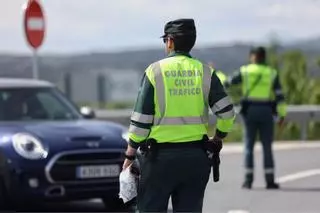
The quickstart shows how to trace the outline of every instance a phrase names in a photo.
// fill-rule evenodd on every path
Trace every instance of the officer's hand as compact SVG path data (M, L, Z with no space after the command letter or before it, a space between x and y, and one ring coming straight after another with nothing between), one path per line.
M278 124L281 128L284 124L284 120L285 121L284 117L280 117L278 121Z
M132 166L130 165L134 162L133 161L126 159L125 160L122 167L123 170L127 169L129 166Z

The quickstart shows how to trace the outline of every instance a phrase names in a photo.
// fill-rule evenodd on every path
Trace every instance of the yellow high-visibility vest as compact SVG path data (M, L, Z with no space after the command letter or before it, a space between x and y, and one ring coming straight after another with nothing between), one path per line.
M171 142L175 143L191 141L201 140L203 136L208 134L208 124L209 118L208 113L209 109L208 100L211 82L211 76L215 70L195 59L180 55L178 56L166 58L150 65L146 71L146 75L155 89L155 113L153 123L149 137L161 142ZM229 119L218 119L217 126L218 130L230 130L233 124L234 116Z

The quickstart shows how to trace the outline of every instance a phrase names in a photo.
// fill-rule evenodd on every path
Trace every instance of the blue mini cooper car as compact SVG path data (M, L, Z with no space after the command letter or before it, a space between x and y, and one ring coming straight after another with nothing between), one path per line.
M115 123L88 119L94 117L94 113L88 108L79 109L63 95L55 86L48 82L39 80L25 79L0 78L0 208L6 207L10 204L15 207L25 204L42 201L65 201L82 199L101 198L107 206L120 207L123 203L118 199L119 187L119 175L124 158L123 154L126 147L127 128Z

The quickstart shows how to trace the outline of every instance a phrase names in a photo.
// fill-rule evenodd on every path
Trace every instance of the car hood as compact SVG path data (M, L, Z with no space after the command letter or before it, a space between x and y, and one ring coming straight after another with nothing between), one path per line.
M60 148L64 150L68 150L68 146L70 149L86 147L88 142L99 141L99 148L123 148L126 144L125 140L122 137L122 133L126 132L126 128L118 124L110 122L102 121L76 120L78 121L65 121L43 122L7 122L0 124L0 131L1 135L13 134L19 132L24 132L29 133L39 138L43 143L51 148L53 147Z

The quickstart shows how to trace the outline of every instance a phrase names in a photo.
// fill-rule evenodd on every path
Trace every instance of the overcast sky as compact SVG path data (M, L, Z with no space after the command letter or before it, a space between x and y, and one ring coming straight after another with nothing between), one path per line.
M258 41L265 40L271 32L276 32L282 39L289 40L320 36L320 0L314 0L181 0L42 0L43 5L46 15L47 32L45 41L40 51L44 53L63 53L91 51L110 51L129 48L162 47L159 37L163 32L163 25L168 21L175 18L195 18L198 33L197 46L238 40L251 41ZM1 0L0 13L0 52L31 52L25 41L22 22L23 13L22 6L26 0Z

